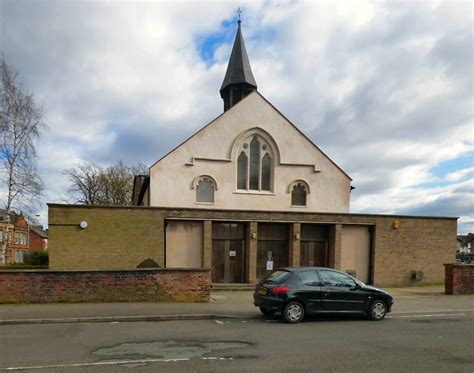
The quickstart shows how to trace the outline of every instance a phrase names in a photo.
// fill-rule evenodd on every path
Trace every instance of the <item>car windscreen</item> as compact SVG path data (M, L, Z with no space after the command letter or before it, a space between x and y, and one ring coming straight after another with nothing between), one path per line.
M283 282L289 277L291 273L287 271L277 270L264 279L264 282L267 283L274 283L278 284Z

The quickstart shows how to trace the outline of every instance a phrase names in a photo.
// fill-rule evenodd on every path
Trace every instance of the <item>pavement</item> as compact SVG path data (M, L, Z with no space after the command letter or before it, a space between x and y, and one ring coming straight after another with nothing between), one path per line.
M227 318L250 318L261 317L259 310L253 304L253 291L217 291L211 293L211 301L207 303L97 303L15 304L8 304L0 305L0 325L36 324L57 323L154 321L189 320L220 319ZM470 295L460 296L444 295L444 286L430 286L428 287L419 287L387 289L395 297L395 304L389 316L422 313L474 312L474 296Z

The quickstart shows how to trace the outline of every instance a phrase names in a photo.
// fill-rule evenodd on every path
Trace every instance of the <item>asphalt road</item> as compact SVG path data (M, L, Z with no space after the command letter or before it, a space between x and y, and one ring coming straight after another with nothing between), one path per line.
M97 323L0 326L0 370L36 372L157 372L233 371L240 372L258 371L287 372L307 371L362 372L474 372L474 311L430 314L417 314L395 315L380 322L373 322L358 318L314 318L297 325L288 325L275 318L218 320L153 322Z

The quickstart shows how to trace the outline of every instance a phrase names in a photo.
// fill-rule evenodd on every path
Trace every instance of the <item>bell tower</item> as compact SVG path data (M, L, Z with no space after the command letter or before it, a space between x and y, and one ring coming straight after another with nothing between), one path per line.
M229 109L239 101L246 96L257 89L257 85L251 69L248 55L245 46L241 30L240 9L239 11L238 28L230 58L224 80L220 90L220 94L224 102L224 112Z

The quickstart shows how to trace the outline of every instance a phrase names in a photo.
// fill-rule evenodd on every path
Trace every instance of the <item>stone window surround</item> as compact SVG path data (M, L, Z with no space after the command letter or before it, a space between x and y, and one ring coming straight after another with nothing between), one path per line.
M248 136L241 140L235 156L236 172L235 171L236 177L235 187L237 192L262 193L266 194L273 193L275 160L275 151L270 141L268 141L257 133L250 133ZM259 168L258 166L259 178L258 189L251 189L251 145L255 138L256 138L259 144L260 151L259 152ZM238 170L239 164L238 160L243 152L246 156L247 165L246 170L246 188L244 189L238 187ZM263 185L263 161L267 154L270 158L270 178L269 182L270 188L266 190L262 189Z
M302 179L298 179L293 181L289 184L287 191L290 195L290 203L291 207L301 208L308 207L308 199L306 199L306 204L304 205L293 205L291 201L291 197L293 190L293 189L296 185L301 184L303 185L306 191L306 195L309 195L311 192L308 182Z
M202 180L208 180L212 183L214 188L214 192L218 190L218 184L216 180L213 176L209 175L205 174L207 175L200 175L194 178L191 185L191 189L196 191L197 193L197 188L199 184ZM209 202L197 201L197 194L195 204L214 205L215 203L215 195L213 199L214 200L213 202Z

